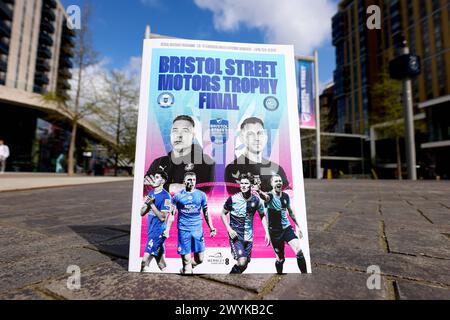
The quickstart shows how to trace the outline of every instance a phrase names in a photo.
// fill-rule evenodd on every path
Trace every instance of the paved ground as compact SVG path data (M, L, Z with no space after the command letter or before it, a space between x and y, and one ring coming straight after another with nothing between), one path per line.
M80 175L69 177L65 174L37 173L7 173L9 172L0 175L0 192L5 191L9 191L26 190L47 187L58 187L70 185L75 185L92 184L116 181L128 181L133 178L126 177L92 176Z
M311 253L314 273L309 275L276 275L206 276L184 277L177 275L159 275L127 273L131 197L131 181L124 182L0 193L0 298L5 299L207 299L450 299L450 182L396 182L336 180L332 181L306 181L306 189ZM80 291L67 290L68 265L80 265L82 274ZM370 265L378 265L382 273L380 290L368 290L366 283L369 275L365 272Z

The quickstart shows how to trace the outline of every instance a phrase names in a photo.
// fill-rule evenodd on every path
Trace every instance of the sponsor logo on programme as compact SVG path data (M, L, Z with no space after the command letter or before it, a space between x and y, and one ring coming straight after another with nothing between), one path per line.
M223 264L227 265L229 264L229 260L228 258L224 258L221 252L218 252L214 254L210 254L207 259L207 262L214 265L223 265Z

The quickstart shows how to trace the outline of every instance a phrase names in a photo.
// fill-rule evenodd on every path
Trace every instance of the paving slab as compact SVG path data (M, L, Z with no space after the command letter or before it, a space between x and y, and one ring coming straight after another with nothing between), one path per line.
M26 242L18 241L8 245L4 245L0 246L0 265L17 261L19 261L24 258L28 258L35 257L49 253L77 247L86 247L107 240L113 239L124 235L125 233L121 231L108 229L104 227L97 227L84 227L76 232L67 232L60 236L44 237L35 238L30 241L29 236Z
M6 293L7 294L0 295L0 300L54 300L53 298L41 292L34 289L28 288L24 289L23 289Z
M397 281L397 283L399 294L399 298L403 300L450 300L450 287L446 287L446 288L410 282L404 281Z
M409 230L387 227L386 228L386 233L390 249L393 252L417 255L429 256L439 258L450 260L450 241L443 235L435 231L425 230Z
M208 299L248 299L263 298L286 299L412 299L445 298L450 284L450 268L449 251L450 233L449 204L450 183L378 181L324 181L306 180L306 199L313 274L309 275L226 275L208 275L189 277L166 274L139 274L127 272L132 185L131 181L8 192L0 192L0 296L9 299ZM82 273L82 287L80 291L71 291L66 287L67 278L66 269L69 264L80 265ZM377 291L368 290L366 286L368 275L365 270L371 265L379 265L382 277L382 289Z
M202 275L201 277L237 287L257 293L261 293L270 283L274 275L266 274L245 274L237 275L223 274L218 275Z
M178 299L203 300L226 299L236 299L240 300L254 298L256 295L244 290L231 286L224 285L198 277L193 277L168 274L162 274L130 273L126 271L127 263L124 259L113 262L105 263L89 269L85 271L82 270L80 290L69 290L67 287L67 278L55 280L43 285L44 289L67 299L123 299L174 300Z
M5 173L0 178L0 192L5 191L14 191L41 188L58 187L70 185L78 185L93 184L125 181L129 181L133 178L127 177L101 177L77 175L70 177L66 174L51 174L29 173Z
M383 276L380 281L380 289L369 290L367 286L368 274L358 273L336 268L332 268L314 267L314 274L302 275L296 275L292 274L279 276L280 280L272 292L265 297L265 299L278 299L282 300L301 299L368 299L379 300L387 298L387 285Z
M29 258L26 257L16 262L3 265L0 271L0 293L14 289L18 289L34 283L37 283L53 277L65 274L68 266L75 265L82 267L93 265L110 260L108 257L96 251L82 248L73 248L71 249L63 249L61 251Z

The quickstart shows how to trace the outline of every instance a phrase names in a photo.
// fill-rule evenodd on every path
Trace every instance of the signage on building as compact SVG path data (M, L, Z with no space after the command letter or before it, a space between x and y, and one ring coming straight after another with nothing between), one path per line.
M297 83L299 102L298 108L299 110L299 114L300 128L305 129L316 129L315 116L314 76L314 62L312 61L303 60L299 59L297 62L296 73L297 71Z

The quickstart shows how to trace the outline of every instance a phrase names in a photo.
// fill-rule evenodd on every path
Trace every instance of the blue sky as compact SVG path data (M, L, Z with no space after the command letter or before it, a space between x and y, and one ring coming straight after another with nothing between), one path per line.
M90 0L93 10L91 25L94 47L107 62L106 68L129 68L141 55L145 26L150 23L152 32L181 38L254 43L271 43L294 44L297 54L310 55L316 47L319 51L319 76L321 85L331 80L335 64L334 48L331 44L331 16L337 11L337 0L190 0ZM63 6L76 5L83 6L84 0L62 0Z

